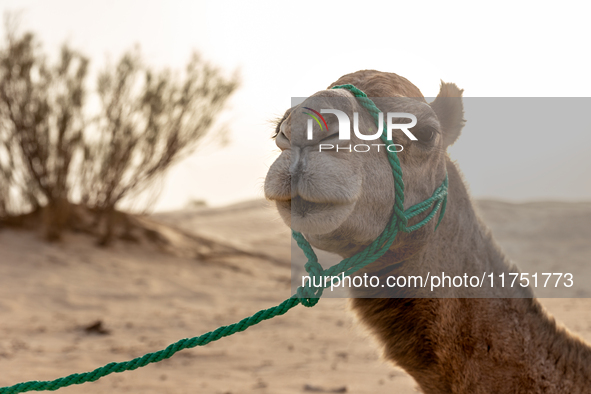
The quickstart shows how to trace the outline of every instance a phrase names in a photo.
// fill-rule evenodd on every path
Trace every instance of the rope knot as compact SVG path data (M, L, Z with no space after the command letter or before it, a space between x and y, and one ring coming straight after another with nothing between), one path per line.
M301 285L297 290L297 295L303 305L307 307L311 307L317 304L323 293L324 288L324 270L317 260L318 259L309 259L304 268L309 273L310 280L302 287Z

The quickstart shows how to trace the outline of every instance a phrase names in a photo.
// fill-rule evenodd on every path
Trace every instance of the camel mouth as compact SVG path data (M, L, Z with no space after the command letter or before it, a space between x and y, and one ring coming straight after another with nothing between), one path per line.
M350 216L356 204L355 202L341 203L332 202L328 203L320 203L307 200L298 195L288 200L276 200L276 204L281 217L293 230L308 234L325 234L335 230Z
M305 199L300 196L296 196L289 201L293 215L295 213L303 218L307 216L315 213L321 210L324 210L335 204L329 203L318 203L310 201Z

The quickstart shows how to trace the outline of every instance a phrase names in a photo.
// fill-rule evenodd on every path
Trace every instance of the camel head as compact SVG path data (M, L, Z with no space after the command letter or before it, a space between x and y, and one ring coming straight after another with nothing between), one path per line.
M304 234L311 244L322 249L345 255L355 253L359 248L372 242L384 229L391 217L395 197L392 170L387 158L386 147L378 136L370 140L360 139L354 131L354 113L358 112L358 130L365 135L375 135L377 129L375 120L347 89L329 89L336 85L352 84L366 93L384 114L384 123L388 113L410 113L417 117L417 124L409 129L416 141L401 130L393 130L392 141L403 149L398 153L405 185L405 208L429 198L446 176L446 148L457 139L464 123L460 89L454 84L442 83L439 96L429 105L419 90L407 80L395 74L372 71L360 71L342 77L329 87L309 97L301 104L288 109L276 129L275 140L282 153L271 166L266 177L264 190L266 198L275 202L280 215L289 227ZM334 114L324 113L326 124L313 122L311 136L309 132L310 110L337 109L347 114L350 120L350 140L339 139L339 120ZM392 119L396 123L408 123L411 119Z

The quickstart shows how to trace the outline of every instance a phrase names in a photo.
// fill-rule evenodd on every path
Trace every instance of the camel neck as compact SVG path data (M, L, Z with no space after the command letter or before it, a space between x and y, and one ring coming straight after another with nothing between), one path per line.
M384 346L385 357L404 369L414 378L425 393L557 393L589 393L591 389L591 353L584 343L557 326L552 318L546 314L536 299L357 299L352 300L353 308Z
M412 375L425 393L536 393L591 392L591 351L584 343L558 326L526 288L509 289L497 287L491 289L486 298L471 298L485 293L472 293L468 290L452 288L446 293L449 298L429 298L428 290L420 289L405 293L409 298L354 298L351 305L362 321L366 323L384 346L385 356ZM414 237L410 234L385 255L374 268L368 266L368 273L395 276L429 272L433 274L488 273L516 272L507 260L484 224L478 219L456 169L452 166L449 170L451 188L446 216L436 234L429 235L427 246L418 250L412 248L414 242L423 242L421 234ZM353 292L354 297L368 296L372 293Z

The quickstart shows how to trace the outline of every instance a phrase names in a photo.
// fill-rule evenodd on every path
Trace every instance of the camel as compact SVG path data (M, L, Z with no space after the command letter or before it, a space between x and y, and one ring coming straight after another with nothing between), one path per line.
M374 99L380 110L416 114L418 125L411 130L418 141L412 141L403 133L393 134L393 140L405 147L399 154L405 186L405 209L428 198L441 183L447 171L449 179L447 210L437 230L434 220L415 232L400 233L384 256L354 275L371 274L381 278L425 272L511 273L519 271L508 260L476 213L460 171L447 155L447 148L457 140L465 123L461 89L454 84L441 82L439 95L429 104L418 88L405 78L392 73L364 70L343 76L324 90L312 95L301 105L288 109L277 126L274 138L282 152L269 169L264 186L265 198L275 202L278 212L287 225L304 235L312 246L348 257L362 250L381 233L391 216L394 199L392 171L383 150L358 153L331 150L319 152L319 143L335 142L336 116L326 115L327 128L315 128L312 140L306 137L308 115L301 108L330 108L334 100L341 100L347 111L360 112L359 128L375 129L375 124L347 89L329 89L337 85L352 84ZM429 289L405 289L405 293L384 293L383 289L361 288L351 290L351 306L354 312L382 346L384 357L410 374L424 393L591 393L591 347L561 326L545 311L529 287L501 287L497 284L482 294L463 287L442 289L435 298L429 296ZM367 143L352 133L350 144Z

